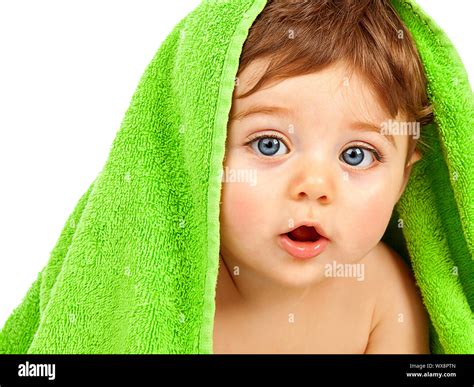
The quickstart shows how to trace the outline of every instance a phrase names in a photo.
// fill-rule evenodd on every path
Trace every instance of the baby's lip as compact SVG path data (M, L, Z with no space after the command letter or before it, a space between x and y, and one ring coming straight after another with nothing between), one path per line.
M323 237L329 240L327 234L319 222L311 221L302 221L297 223L296 223L294 227L290 229L286 232L283 234L287 234L290 233L298 228L302 226L311 227L313 227L319 235L321 237Z

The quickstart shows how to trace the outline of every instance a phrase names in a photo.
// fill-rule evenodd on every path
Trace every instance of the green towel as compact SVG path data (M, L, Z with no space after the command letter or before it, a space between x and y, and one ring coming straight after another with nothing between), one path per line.
M0 353L190 353L212 353L216 287L220 244L219 210L227 124L241 51L251 25L266 4L266 0L205 0L192 12L180 21L162 44L141 78L112 146L106 164L80 199L65 225L47 263L19 306L14 310L0 333ZM409 253L414 274L430 317L431 349L433 353L474 353L474 265L472 259L473 231L473 98L466 73L454 48L439 27L412 2L394 0L394 5L414 37L427 72L430 99L434 106L436 125L423 132L423 139L429 146L422 160L414 166L411 179L394 214L385 238L397 251ZM404 228L392 227L403 218Z

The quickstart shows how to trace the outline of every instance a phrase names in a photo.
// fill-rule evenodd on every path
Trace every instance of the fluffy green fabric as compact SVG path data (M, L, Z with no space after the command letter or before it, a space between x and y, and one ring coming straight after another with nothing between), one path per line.
M416 280L421 290L424 302L431 318L431 349L433 353L474 353L474 264L473 260L474 180L473 130L474 126L474 99L465 69L454 47L442 30L413 3L404 1L391 1L414 38L428 77L428 94L434 110L436 124L422 129L422 140L427 144L422 160L415 164L407 188L397 206L397 211L403 222L403 231Z
M0 334L0 353L211 353L219 250L219 212L222 164L224 156L227 123L241 50L251 25L267 2L263 0L206 0L177 25L163 43L142 76L113 144L105 166L81 198L70 216L46 265L19 306L12 313ZM403 219L404 228L390 227L384 238L400 251L408 251L415 276L431 319L431 346L434 353L474 353L472 232L473 210L473 98L466 74L454 48L440 29L416 5L396 0L394 4L416 41L429 78L429 95L434 104L437 124L424 131L423 138L429 145L422 160L414 166L412 178L394 214L393 221Z

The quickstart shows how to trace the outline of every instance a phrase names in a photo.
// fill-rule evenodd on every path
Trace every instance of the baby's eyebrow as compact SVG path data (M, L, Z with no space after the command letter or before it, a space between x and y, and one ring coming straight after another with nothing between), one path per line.
M274 114L281 117L288 117L291 111L287 108L282 106L271 106L258 104L245 109L238 113L231 116L231 120L242 120L242 119L255 114Z
M349 129L360 131L365 131L376 132L382 135L396 148L397 148L393 135L387 134L383 134L381 129L381 125L377 125L373 123L357 121L357 122L352 123L352 125L350 125Z
M282 106L273 106L257 104L243 110L236 114L233 114L230 119L232 120L241 120L252 115L259 114L274 114L281 117L289 117L290 113L290 109ZM367 122L358 121L351 124L349 128L353 130L361 131L365 131L376 132L382 135L396 148L397 148L393 135L387 134L382 134L381 130L381 126L373 123Z

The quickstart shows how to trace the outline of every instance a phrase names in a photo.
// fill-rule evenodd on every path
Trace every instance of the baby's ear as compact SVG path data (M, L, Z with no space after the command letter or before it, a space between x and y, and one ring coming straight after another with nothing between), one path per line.
M421 155L418 149L415 149L412 154L411 158L408 161L406 165L406 171L404 172L408 172L409 175L409 173L412 165L421 159Z
M410 176L411 171L412 167L415 163L421 159L421 155L418 149L415 149L412 154L405 166L403 181L397 198L397 203L404 191Z

